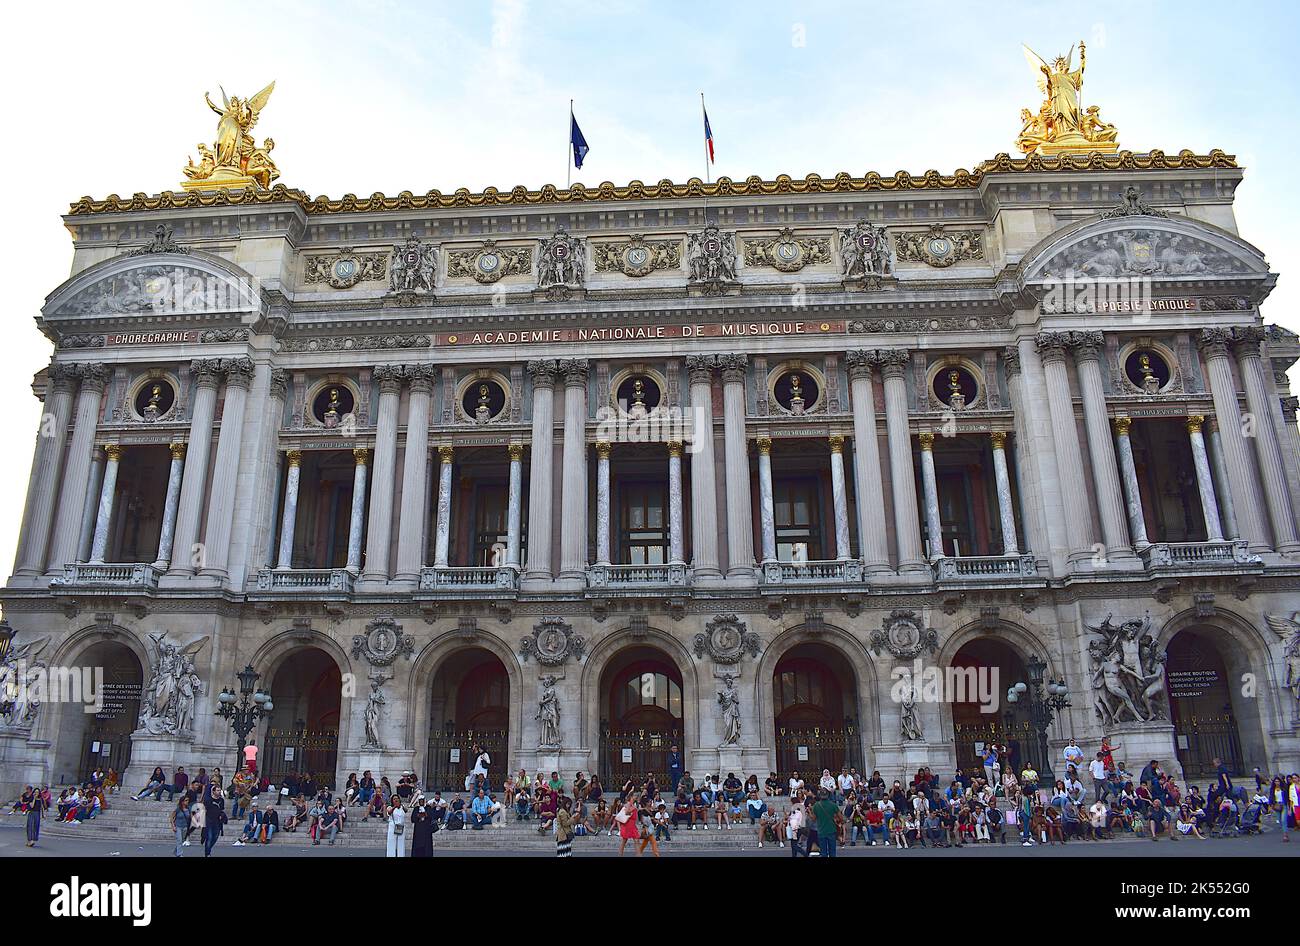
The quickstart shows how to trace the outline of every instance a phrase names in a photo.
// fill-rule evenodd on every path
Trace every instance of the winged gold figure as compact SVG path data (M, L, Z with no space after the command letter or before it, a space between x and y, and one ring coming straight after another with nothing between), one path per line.
M1093 152L1114 153L1118 148L1115 125L1101 122L1098 106L1082 107L1081 92L1086 61L1086 45L1080 40L1078 69L1073 64L1074 47L1064 56L1057 56L1050 65L1027 45L1022 47L1027 62L1036 75L1038 89L1044 98L1037 112L1022 108L1022 128L1016 146L1025 154L1088 153Z
M220 86L222 103L219 107L206 92L205 100L210 109L219 116L215 142L209 147L201 142L198 146L200 161L196 164L191 157L184 171L187 179L182 185L188 189L204 189L254 186L267 189L280 173L269 155L275 143L268 137L259 148L250 134L276 85L272 82L253 96L243 99L237 96L228 96Z

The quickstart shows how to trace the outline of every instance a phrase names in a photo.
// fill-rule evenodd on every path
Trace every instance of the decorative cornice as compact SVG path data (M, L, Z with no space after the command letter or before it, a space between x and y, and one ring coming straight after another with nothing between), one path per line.
M277 184L269 190L250 188L210 191L166 192L152 196L139 192L126 199L115 194L101 200L84 197L70 205L69 215L79 215L287 203L297 206L307 215L597 202L841 194L881 191L942 190L975 188L989 174L1124 171L1200 170L1238 167L1234 156L1215 148L1207 156L1184 150L1173 156L1157 149L1147 153L1033 155L1017 159L1004 152L979 164L974 172L960 169L947 176L933 169L918 176L902 170L887 177L872 171L859 178L843 172L828 179L813 173L800 180L783 174L768 182L755 175L739 181L724 176L709 184L694 178L681 185L666 180L650 185L636 180L619 187L607 181L594 188L579 184L562 189L549 184L535 191L520 185L504 192L492 187L478 194L462 188L447 195L435 189L419 196L405 191L392 198L377 192L369 197L311 198L304 192Z

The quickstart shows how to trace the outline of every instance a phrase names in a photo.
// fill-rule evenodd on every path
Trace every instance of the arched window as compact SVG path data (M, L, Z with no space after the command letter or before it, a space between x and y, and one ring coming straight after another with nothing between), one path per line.
M611 692L611 721L620 728L634 728L640 726L666 725L682 720L682 693L680 684L661 662L639 661L622 670Z
M814 659L794 658L781 661L774 680L774 698L778 725L792 726L841 724L843 698L841 687L834 673L823 664Z

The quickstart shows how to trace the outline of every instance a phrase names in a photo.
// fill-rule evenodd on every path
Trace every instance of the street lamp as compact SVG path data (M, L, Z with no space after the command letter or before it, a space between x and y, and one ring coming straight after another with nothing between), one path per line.
M1009 687L1007 694L1007 702L1014 705L1026 699L1031 725L1038 736L1040 752L1043 760L1043 774L1050 783L1055 781L1051 768L1050 752L1048 748L1048 730L1056 714L1071 705L1068 698L1068 688L1063 680L1043 680L1047 665L1036 658L1031 658L1025 667L1029 682L1018 682Z
M238 753L235 771L239 771L243 764L243 753L248 735L260 719L269 718L274 708L271 694L255 687L260 675L249 663L237 676L240 689L238 695L228 687L223 688L217 699L218 705L215 713L229 721L239 740Z

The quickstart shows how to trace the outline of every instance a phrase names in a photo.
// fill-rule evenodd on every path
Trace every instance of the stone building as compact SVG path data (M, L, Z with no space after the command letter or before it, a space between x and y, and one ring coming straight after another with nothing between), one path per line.
M100 763L142 778L154 764L232 767L237 740L217 698L249 666L274 706L254 731L271 774L308 770L329 783L354 771L417 772L435 786L462 781L476 742L502 767L597 772L608 779L663 769L669 745L679 744L693 773L878 769L891 778L925 763L946 774L994 740L1041 766L1072 738L1087 749L1109 733L1133 768L1153 758L1200 776L1218 755L1234 767L1300 767L1300 659L1293 614L1300 606L1300 436L1285 373L1300 354L1295 334L1262 322L1259 309L1276 281L1261 252L1238 235L1232 200L1243 173L1229 154L996 157L969 173L818 178L314 199L283 186L78 201L64 219L73 240L72 277L52 291L36 321L56 350L32 385L44 405L15 567L1 595L15 636L4 670L9 680L67 679L90 667L105 696L96 713L56 695L5 700L0 752L4 784L74 779Z

